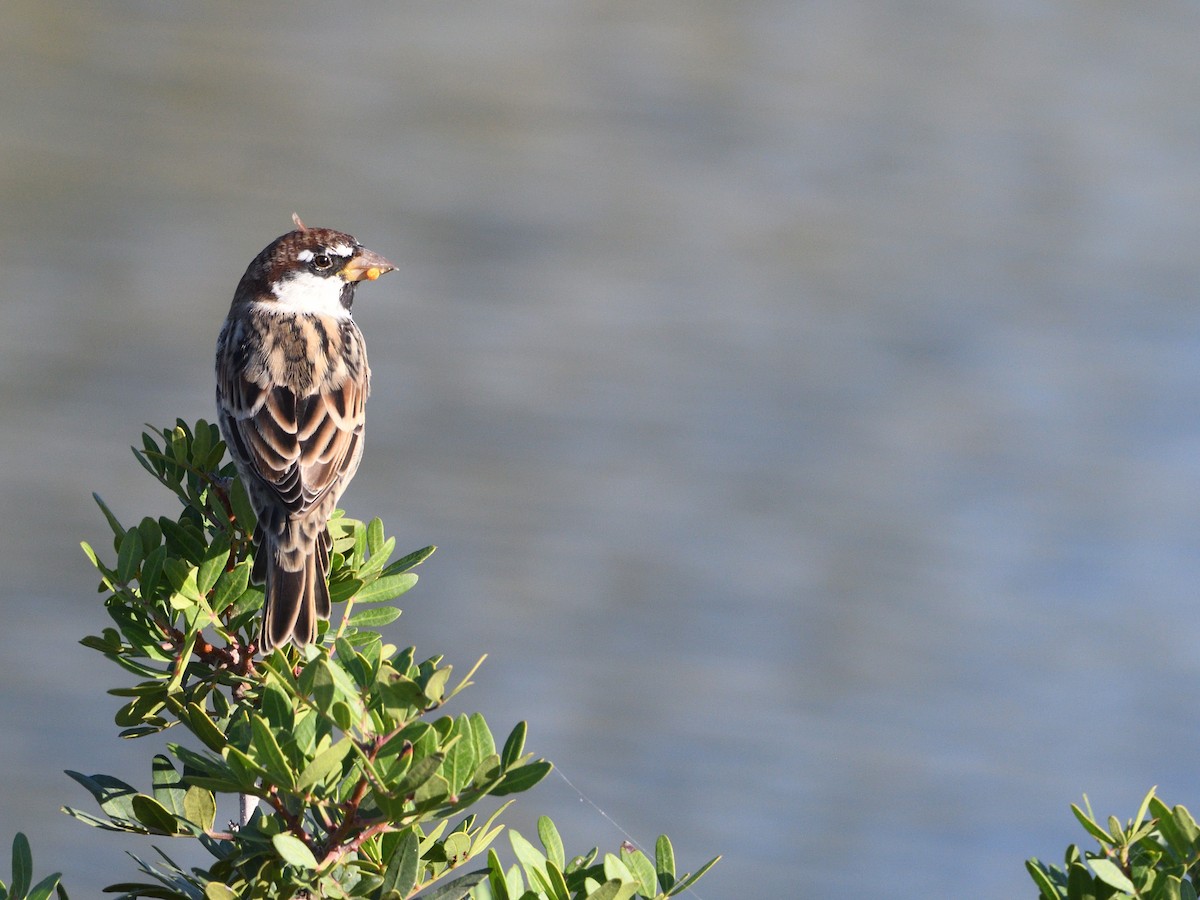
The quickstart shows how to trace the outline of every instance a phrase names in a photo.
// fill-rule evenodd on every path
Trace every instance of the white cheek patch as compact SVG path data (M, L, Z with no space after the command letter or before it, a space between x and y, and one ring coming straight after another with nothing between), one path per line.
M307 272L300 272L271 285L277 301L270 307L277 310L284 309L294 312L314 313L349 318L351 313L341 304L341 293L345 284L341 278L334 275L323 277Z

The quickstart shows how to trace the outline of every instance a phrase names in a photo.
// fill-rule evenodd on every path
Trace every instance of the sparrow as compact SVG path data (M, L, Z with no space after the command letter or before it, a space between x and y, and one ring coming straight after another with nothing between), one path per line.
M396 269L386 258L365 248L349 234L326 228L308 228L294 215L295 230L278 237L255 257L240 280L216 345L216 396L219 426L257 517L252 581L266 585L260 648L265 653L290 641L301 647L315 640L318 619L329 619L331 607L328 580L331 539L327 527L329 516L358 468L363 450L365 404L369 393L370 374L363 336L350 315L357 284Z

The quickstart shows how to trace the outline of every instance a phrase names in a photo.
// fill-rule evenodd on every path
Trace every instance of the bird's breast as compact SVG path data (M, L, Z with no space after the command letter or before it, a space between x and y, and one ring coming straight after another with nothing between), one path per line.
M261 348L261 358L267 381L276 386L286 387L300 397L337 389L348 379L357 381L366 378L368 373L365 349L361 334L351 319L311 313L278 313L261 319L256 328Z

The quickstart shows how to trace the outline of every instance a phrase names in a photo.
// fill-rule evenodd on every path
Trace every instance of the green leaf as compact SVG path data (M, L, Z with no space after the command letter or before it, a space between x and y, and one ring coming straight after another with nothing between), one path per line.
M193 525L183 524L161 516L158 521L163 531L166 546L180 557L181 562L198 563L204 557L205 549L205 543L203 537Z
M406 573L383 575L366 585L356 594L354 599L358 603L372 603L389 601L403 594L416 584L418 579L416 573Z
M1195 848L1200 837L1200 829L1186 808L1182 806L1168 807L1156 797L1149 802L1149 812L1157 819L1159 831L1173 851L1181 858L1186 858Z
M204 788L193 786L188 788L183 801L183 816L204 831L211 831L215 822L216 812L216 801L213 792Z
M664 891L668 891L674 886L676 879L676 871L674 854L672 845L666 834L659 836L656 842L655 867L658 883Z
M491 791L492 795L497 797L525 791L533 787L548 775L553 767L550 762L542 760L529 763L516 768L510 769L498 786Z
M345 737L319 753L303 770L297 782L297 791L309 791L317 784L324 781L330 773L340 769L343 761L353 748L353 743L349 737Z
M443 761L443 754L433 753L413 763L399 783L394 786L389 786L389 793L394 796L403 797L415 794L418 789L434 777Z
M172 814L160 803L152 797L142 794L137 794L132 799L132 808L137 820L144 825L153 833L168 835L174 835L180 833L180 825Z
M92 494L94 500L101 510L104 516L115 536L119 538L125 534L126 530L120 523L102 499L96 492Z
M546 869L544 886L550 895L551 900L571 900L570 892L562 871L553 862L548 860L546 864Z
M411 828L404 831L389 857L382 884L379 889L381 900L388 900L408 897L416 883L420 864L419 840Z
M187 780L189 784L198 783L197 773L214 779L222 779L227 780L236 787L239 783L231 767L222 758L214 758L170 742L167 746L171 753L183 763L188 771Z
M1107 832L1081 809L1077 804L1071 804L1071 810L1077 819L1089 833L1093 837L1103 845L1111 845L1115 837Z
M359 567L356 573L360 578L367 578L382 570L394 549L396 541L394 536L382 544L377 550L373 551L365 563Z
M452 667L448 666L437 670L431 673L422 688L425 695L431 704L437 704L441 701L445 693L445 688L452 672Z
M359 611L347 620L348 626L361 629L382 627L396 620L403 612L397 607L382 606Z
M1121 870L1119 866L1111 860L1102 858L1089 859L1089 864L1099 880L1108 885L1122 891L1132 894L1136 894L1136 889L1132 882Z
M453 868L464 863L470 858L471 850L471 839L466 833L459 831L454 831L446 837L441 846L449 867Z
M501 754L502 765L506 771L517 763L523 754L527 730L527 723L522 720L516 724L506 741Z
M261 717L255 716L251 718L252 736L252 745L255 751L256 761L264 768L275 783L290 789L295 789L295 774L280 747L268 724Z
M143 563L139 581L143 600L150 601L154 599L160 582L167 551L165 547L159 546L147 554Z
M129 529L121 540L118 554L117 573L117 579L120 584L128 584L133 580L142 557L142 542L140 532L136 529Z
M431 890L423 892L413 900L464 900L475 886L488 879L489 870L484 869L462 875L452 881Z
M237 900L237 895L235 891L227 886L216 882L210 882L205 885L204 894L205 900Z
M717 856L710 860L698 869L695 874L686 875L679 881L676 884L670 893L672 897L687 890L694 884L716 864L723 857Z
M565 869L565 854L561 837L553 821L548 816L542 815L537 821L537 829L539 838L546 849L546 857L560 869ZM649 891L646 896L652 896L654 891Z
M654 865L649 860L640 850L622 847L620 853L621 860L637 882L639 892L648 897L653 897L657 892L657 885Z
M1061 900L1061 896L1054 883L1042 868L1042 864L1036 859L1030 859L1025 862L1027 870L1038 887L1042 900Z
M28 891L32 880L32 856L29 841L24 833L17 832L12 843L12 873L13 883L11 893L12 898L24 898Z
M114 819L102 819L71 807L63 806L60 811L88 825L102 830L114 832L143 834L147 833L145 827L132 820Z
M468 784L477 764L474 753L474 746L471 721L467 715L456 718L448 742L453 741L446 753L446 759L441 771L448 781L451 793L457 794Z
M183 801L186 792L179 774L174 767L169 757L162 754L156 754L152 760L152 781L154 798L172 815L184 815Z
M381 518L375 517L367 524L366 530L367 548L373 557L378 551L380 547L384 544L385 538L384 527Z
M631 884L636 884L636 878L622 860L617 856L608 852L604 857L603 868L606 879L620 881L622 885Z
M623 886L620 881L614 880L609 880L602 884L595 890L586 895L586 900L621 900L621 898L628 896L625 892L627 887ZM635 889L632 884L627 886L628 890L631 894Z
M197 567L189 564L181 559L168 556L164 561L164 571L174 591L169 601L174 610L187 610L200 603L201 597L198 589L197 578Z
M230 545L228 535L221 534L214 539L199 566L197 580L200 595L207 595L213 588L224 571L229 559Z
M421 563L435 552L437 548L432 545L410 553L386 567L383 574L388 575L397 574L408 570L415 567Z
M250 792L259 779L271 777L264 767L257 761L233 745L227 745L223 750L231 775L238 784L240 792ZM192 783L200 784L197 780L191 779Z
M319 657L307 666L301 676L301 689L306 693L311 693L317 709L323 714L327 714L335 699L335 687L333 674L327 660Z
M535 874L540 874L545 881L545 869L546 857L541 854L534 845L516 830L510 828L508 832L509 840L517 859L525 871L529 880L533 882Z
M211 448L213 438L208 424L203 418L196 422L194 429L194 435L191 447L191 459L194 465L202 464Z
M102 571L104 567L101 564L95 551L87 541L81 541L80 545L85 554L93 565L93 566Z
M161 528L155 519L147 516L138 524L137 528L141 536L143 553L147 553L161 545L162 539L162 533Z
M346 578L346 579L335 581L330 583L330 598L333 603L341 603L346 601L355 596L363 587L363 583L360 579L354 578Z
M87 776L67 769L66 774L86 788L98 802L105 813L114 819L131 823L137 820L133 810L132 801L137 794L136 789L114 777L101 774Z
M48 900L52 891L57 891L59 897L65 900L66 896L65 891L60 887L61 873L54 873L43 879L29 891L26 900Z
M186 706L182 717L192 731L209 749L219 752L224 749L227 739L225 733L220 729L204 709L193 702Z
M495 754L495 742L490 730L482 714L473 712L470 716L473 743L476 759L481 760Z
M187 462L189 437L186 431L183 427L177 427L169 435L170 448L175 461L181 464Z
M229 499L237 523L244 531L248 535L252 534L257 523L256 516L242 480L238 477L234 479L229 489Z
M266 720L274 730L282 732L290 732L294 724L294 711L291 699L278 680L272 679L262 691L261 700L261 706L263 714Z
M365 529L361 522L355 522L353 530L354 543L351 557L353 569L357 569L363 565L366 557L367 546Z
M308 870L313 870L317 868L318 863L311 849L299 838L289 833L280 833L272 836L272 843L279 856L288 864Z

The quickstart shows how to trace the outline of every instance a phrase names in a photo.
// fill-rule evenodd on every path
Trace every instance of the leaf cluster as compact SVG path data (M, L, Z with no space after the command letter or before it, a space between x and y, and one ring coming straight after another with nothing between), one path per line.
M12 845L12 886L0 882L0 900L48 900L52 895L62 900L68 900L68 895L60 883L61 873L54 873L33 884L33 866L31 849L26 835L18 831Z
M1123 824L1114 816L1109 816L1104 826L1098 822L1085 795L1083 807L1072 803L1072 811L1082 827L1098 843L1098 849L1082 851L1074 843L1068 847L1061 867L1044 863L1035 858L1026 861L1026 868L1038 887L1042 900L1108 900L1112 898L1138 898L1142 900L1197 900L1196 868L1200 860L1200 827L1187 809L1180 805L1169 807L1155 796L1155 789L1151 789L1142 802L1135 816Z
M114 717L123 737L136 738L172 729L185 739L166 743L168 754L154 755L148 792L108 775L68 772L99 804L99 815L68 807L63 811L99 829L198 841L213 858L209 867L185 869L159 849L155 860L133 857L147 880L116 883L107 889L126 898L147 897L192 900L303 898L491 898L563 900L674 896L708 869L676 880L670 842L661 837L654 864L632 846L598 860L596 851L567 861L552 821L538 822L544 853L513 832L509 837L520 865L504 870L493 848L506 801L486 815L473 810L483 801L529 790L551 771L551 763L525 752L526 723L518 723L499 745L481 713L444 713L443 707L468 685L483 659L458 681L439 655L420 659L413 648L397 649L377 630L401 615L392 602L415 585L417 567L436 549L428 546L392 561L395 545L377 518L366 524L337 513L330 523L332 622L321 624L316 643L301 650L285 646L260 659L255 644L263 591L252 583L254 514L215 426L203 421L148 431L134 454L142 466L180 501L177 516L146 517L126 528L100 496L95 498L113 533L112 558L83 545L98 571L111 626L81 641L134 676L134 682L109 691L124 702ZM238 796L244 813L237 822L217 823L218 800ZM465 863L487 855L485 868L467 873Z
M717 862L720 857L712 859L693 874L676 875L673 846L665 834L658 837L654 862L627 841L620 849L619 854L607 853L599 860L597 848L567 861L557 828L548 817L543 816L536 822L541 850L515 830L509 830L509 839L518 862L505 870L494 850L489 852L488 881L472 895L481 900L569 900L584 896L592 900L628 900L635 897L666 898L676 896L687 890Z

